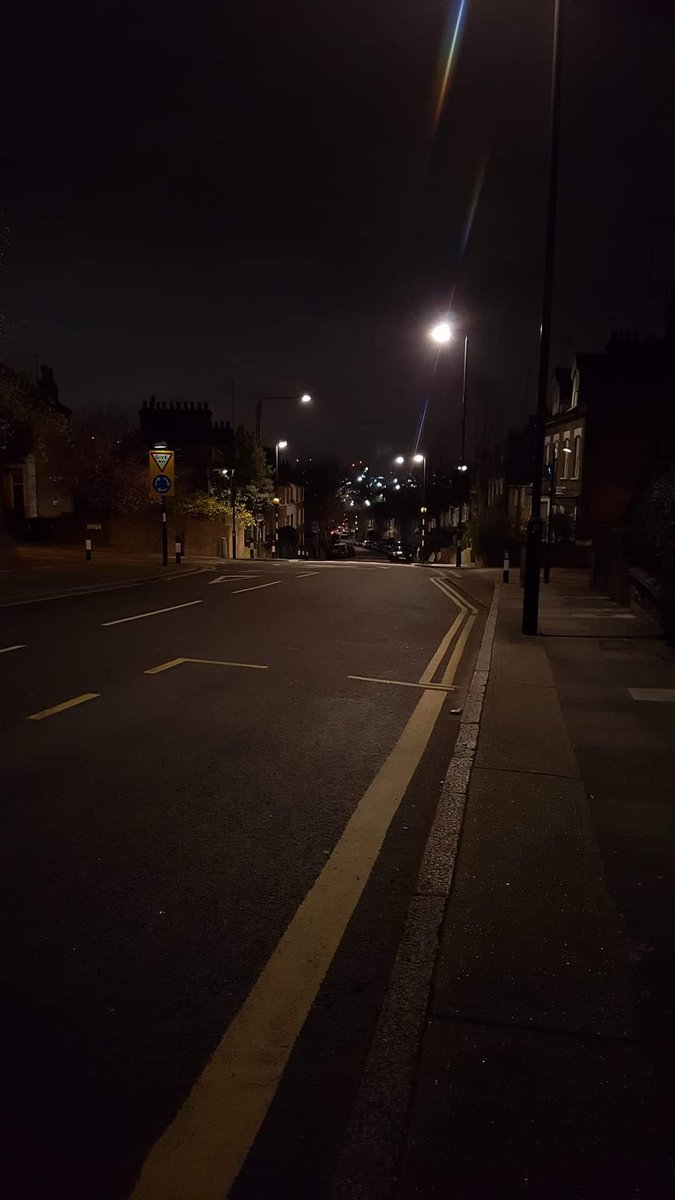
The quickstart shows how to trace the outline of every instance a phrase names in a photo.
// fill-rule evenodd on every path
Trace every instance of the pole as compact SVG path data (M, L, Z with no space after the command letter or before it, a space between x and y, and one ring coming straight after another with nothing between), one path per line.
M175 539L175 561L176 565L180 565L181 561L182 551L182 544L180 538L178 534L176 534Z
M262 397L259 397L256 406L256 439L259 444L261 444L261 433L262 411Z
M509 569L510 571L509 553L508 549L505 549L504 554L503 563L503 567L502 582L506 585L509 581Z
M165 498L162 498L162 565L167 568L168 564L168 536L167 517L166 502Z
M525 635L536 635L538 631L538 616L542 535L541 508L545 426L546 421L554 271L559 155L562 36L562 0L554 0L550 118L550 139L548 193L539 359L537 406L535 426L535 445L533 466L532 509L527 531L522 630Z
M549 510L547 526L547 540L546 557L544 565L543 580L546 585L550 582L550 576L552 537L552 519L555 500L557 461L558 457L555 446L553 446L553 460L551 466L551 477L549 499Z
M466 474L465 470L466 414L467 388L468 360L468 332L464 338L463 375L462 396L461 452L460 457L460 469L462 482ZM462 562L462 551L460 535L463 523L460 519L458 526L456 548L456 568L461 570ZM463 514L463 500L462 505L459 515Z
M468 359L468 332L464 339L463 374L462 403L461 449L461 455L460 464L463 468L465 464L465 451L466 417L467 385Z
M89 537L85 537L85 555L86 561L91 561L92 557L92 539Z
M423 460L423 480L422 503L421 541L420 548L420 560L423 564L425 560L426 524L427 507L426 498L426 475L427 459L425 454Z
M235 474L233 468L231 475L231 498L232 520L232 559L237 559L237 542L236 519L236 493Z
M275 445L275 492L274 515L274 556L278 559L279 527L279 502L278 489L279 467L279 447L278 442Z

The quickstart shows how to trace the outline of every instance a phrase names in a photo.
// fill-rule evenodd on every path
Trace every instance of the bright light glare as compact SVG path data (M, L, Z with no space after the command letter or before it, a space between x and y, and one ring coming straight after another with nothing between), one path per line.
M395 458L395 463L400 465L404 464L404 460L405 461L403 456L400 455Z
M463 472L466 472L468 469L467 465L463 464L460 464L458 469Z
M439 344L444 344L450 341L454 335L450 324L446 321L441 321L434 326L430 333L432 340Z
M305 404L311 402L312 397L309 394L305 393L301 395L300 399L301 403Z
M420 463L424 462L424 455L423 455L419 453L414 455L413 461L416 463Z
M363 476L361 475L357 477L357 482L359 482L359 483L363 481Z
M567 447L563 447L563 453L567 454L571 454L572 452L571 448Z
M400 490L401 486L401 485L397 483L395 486L395 490Z
M279 449L283 449L287 447L289 443L285 440L280 440L277 444L277 445Z
M369 501L371 500L366 499L365 502L365 506L367 506L369 507L371 502Z

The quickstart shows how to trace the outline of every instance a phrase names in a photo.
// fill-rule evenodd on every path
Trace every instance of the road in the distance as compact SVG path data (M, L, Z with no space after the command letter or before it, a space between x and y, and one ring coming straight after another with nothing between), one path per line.
M325 1189L367 1050L456 731L456 716L482 630L486 596L465 611L419 567L267 564L235 566L175 581L3 610L0 643L0 653L5 906L4 1029L10 1043L4 1074L14 1196L118 1199L132 1194L169 1200L168 1182L196 1169L184 1146L203 1137L198 1161L222 1154L217 1126L232 1127L228 1184L234 1196L317 1197ZM247 1076L260 1069L247 1045L265 1037L269 1024L288 1042L261 1091ZM208 1181L193 1183L195 1200L226 1194ZM456 693L409 686L452 678ZM185 1126L185 1102L199 1079L197 1110ZM239 1074L229 1071L227 1054L240 1060ZM349 841L350 818L363 821ZM249 1154L246 1141L263 1121Z

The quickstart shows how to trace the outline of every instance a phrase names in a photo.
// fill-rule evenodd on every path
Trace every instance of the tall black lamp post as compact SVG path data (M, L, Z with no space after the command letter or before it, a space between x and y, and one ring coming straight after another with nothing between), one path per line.
M547 407L554 268L559 156L562 35L562 0L554 0L550 112L550 139L548 193L540 342L532 495L532 509L527 530L522 625L522 632L527 635L537 635L538 621L542 535L541 509L545 427Z

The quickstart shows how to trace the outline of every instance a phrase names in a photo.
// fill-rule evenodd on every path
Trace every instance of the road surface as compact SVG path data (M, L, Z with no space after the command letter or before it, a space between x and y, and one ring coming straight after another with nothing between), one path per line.
M364 1064L457 729L457 714L471 673L490 597L487 584L468 575L469 605L439 585L444 573L403 564L234 563L193 576L1 609L0 649L5 912L5 1121L14 1153L8 1195L91 1200L220 1200L224 1197L316 1197L325 1194Z

